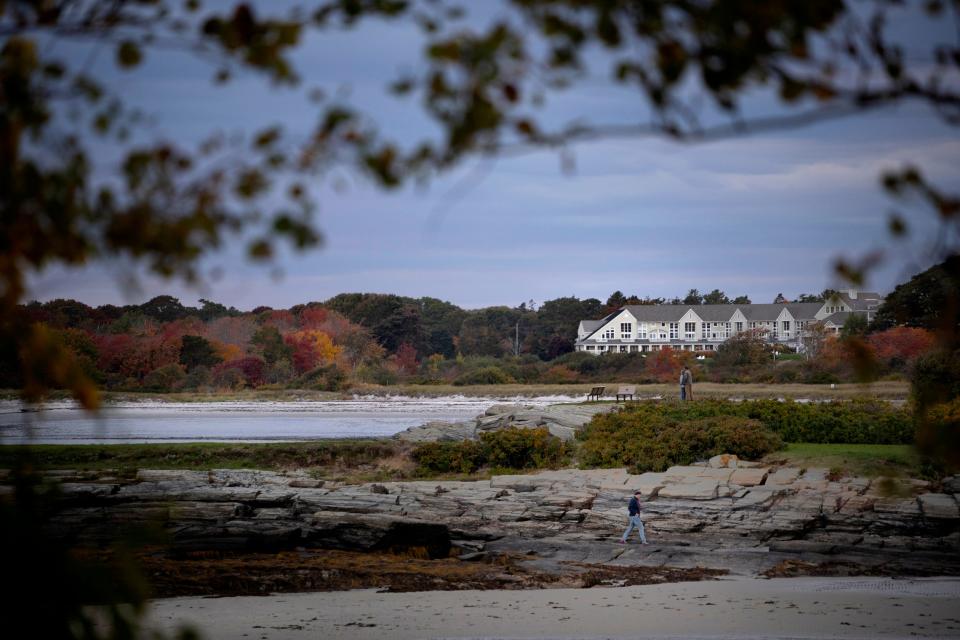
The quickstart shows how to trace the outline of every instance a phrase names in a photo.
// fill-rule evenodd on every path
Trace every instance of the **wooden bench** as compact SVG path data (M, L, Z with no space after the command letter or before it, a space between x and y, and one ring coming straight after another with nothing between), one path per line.
M588 395L588 401L593 400L599 401L606 390L604 386L598 386L592 388Z
M617 392L616 397L618 403L622 398L624 402L628 399L633 400L635 396L636 392L636 386L620 386Z

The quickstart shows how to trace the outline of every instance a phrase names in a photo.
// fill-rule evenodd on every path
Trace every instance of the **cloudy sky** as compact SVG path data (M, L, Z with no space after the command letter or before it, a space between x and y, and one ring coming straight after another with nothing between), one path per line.
M875 248L886 247L891 257L868 284L882 292L927 265L917 245L893 245L884 224L894 204L879 188L880 173L914 163L940 186L959 188L960 136L921 104L906 104L857 117L822 123L807 128L695 145L682 145L654 138L604 140L574 146L575 170L565 172L556 152L544 151L493 161L475 161L425 187L386 193L350 174L343 190L317 185L321 206L317 222L326 239L323 248L303 255L286 255L279 261L280 277L270 269L246 264L238 243L206 261L208 270L218 266L223 276L199 289L143 277L138 292L119 285L130 264L102 263L80 270L51 269L32 278L32 298L72 297L91 304L139 302L160 293L172 293L189 304L204 296L245 310L262 304L281 307L355 291L438 297L468 308L569 296L605 298L615 290L647 297L683 295L691 288L749 295L755 302L771 302L779 291L790 297L836 285L831 266L837 256L855 258ZM306 82L297 90L276 90L256 76L245 76L224 88L211 88L212 68L180 54L151 56L136 73L117 74L107 51L95 63L123 98L153 114L152 137L195 142L214 131L250 131L276 122L292 133L309 131L317 112L303 96L310 87L320 86L374 115L385 132L401 140L414 140L433 131L416 105L389 98L384 86L402 71L417 68L421 42L414 29L376 23L361 30L309 38L297 52L296 63ZM602 122L629 122L643 106L637 96L597 78L549 102L547 117L558 123L586 117ZM916 207L915 226L920 235L933 231L929 214ZM112 161L109 148L100 153L103 164Z

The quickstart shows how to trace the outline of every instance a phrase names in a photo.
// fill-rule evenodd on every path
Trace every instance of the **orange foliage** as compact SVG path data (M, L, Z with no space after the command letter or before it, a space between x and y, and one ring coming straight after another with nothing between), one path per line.
M649 376L657 381L666 383L673 382L679 383L680 373L684 363L690 358L684 355L684 352L678 351L668 348L664 348L659 351L651 352L646 359L646 371Z
M888 330L872 334L867 339L868 343L873 349L877 358L885 364L894 365L901 363L907 363L930 350L935 345L935 337L933 333L922 328L900 327L895 327Z
M226 343L215 340L210 340L211 344L217 356L221 358L223 362L229 362L243 358L244 352L237 344Z
M319 330L303 330L288 334L284 338L285 343L292 348L293 352L292 356L295 369L301 374L318 366L334 362L343 348L334 345L329 335Z

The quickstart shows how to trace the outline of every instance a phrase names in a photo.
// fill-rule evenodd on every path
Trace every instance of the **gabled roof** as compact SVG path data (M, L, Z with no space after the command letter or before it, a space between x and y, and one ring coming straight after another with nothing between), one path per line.
M787 304L774 303L770 304L757 304L743 305L740 307L742 312L749 321L776 321L785 308L789 308Z
M883 302L883 298L878 293L872 292L858 292L856 299L850 297L847 292L841 292L838 297L851 308L857 311L863 311L875 309Z
M854 312L836 312L825 318L823 320L824 323L831 323L837 326L842 326L850 316L854 315Z
M703 320L709 322L727 322L731 319L738 309L747 305L721 304L714 305L699 305L692 308L697 315Z
M580 324L582 328L585 332L591 333L597 330L604 324L605 320L582 320Z
M813 320L816 314L822 307L824 303L818 302L809 302L805 303L793 302L785 305L796 320Z
M677 322L691 309L697 310L700 307L691 305L629 305L624 308L630 312L638 321L647 322Z

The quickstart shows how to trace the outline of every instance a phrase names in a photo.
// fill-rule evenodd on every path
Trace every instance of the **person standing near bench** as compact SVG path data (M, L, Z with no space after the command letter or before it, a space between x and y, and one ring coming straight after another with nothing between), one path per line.
M626 544L628 536L634 528L636 528L642 545L648 545L646 538L644 526L640 516L641 507L639 498L643 495L641 491L636 491L629 501L628 508L629 519L628 526L619 541L622 544Z
M692 373L688 367L684 364L681 374L680 382L681 386L681 400L692 401L693 397L692 387L693 383L692 377Z

